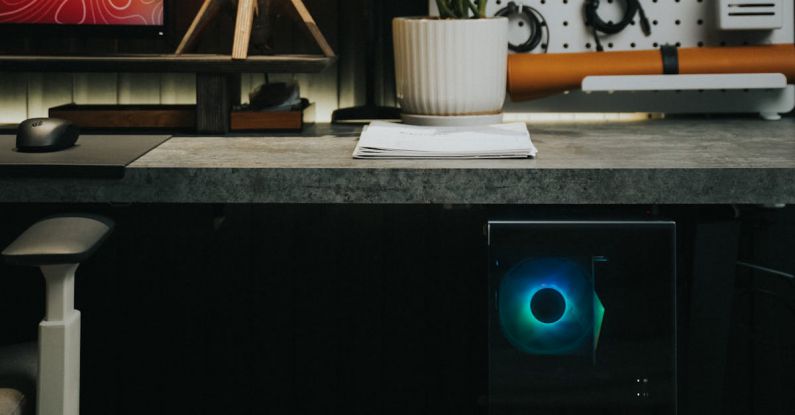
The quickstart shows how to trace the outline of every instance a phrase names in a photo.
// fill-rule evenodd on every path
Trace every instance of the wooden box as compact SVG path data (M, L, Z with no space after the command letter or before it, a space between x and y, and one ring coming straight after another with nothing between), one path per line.
M232 110L230 126L231 131L267 131L272 130L299 131L303 129L304 111L308 108L313 108L310 104L305 104L302 109L297 109L286 111L252 111L245 109Z
M68 104L61 106L50 108L49 117L69 120L82 128L91 129L165 129L194 130L196 126L196 105L86 105Z

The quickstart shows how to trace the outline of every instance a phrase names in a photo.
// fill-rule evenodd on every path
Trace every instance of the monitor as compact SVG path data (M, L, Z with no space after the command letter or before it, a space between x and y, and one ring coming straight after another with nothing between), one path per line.
M166 0L0 0L0 25L50 26L68 26L75 27L82 26L105 27L137 27L162 28L165 24L165 7Z

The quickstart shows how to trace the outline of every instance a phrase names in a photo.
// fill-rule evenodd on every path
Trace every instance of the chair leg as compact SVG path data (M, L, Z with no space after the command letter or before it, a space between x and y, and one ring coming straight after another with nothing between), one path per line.
M74 284L75 274L78 264L41 266L46 282L46 318L39 324L39 365L37 405L39 415L79 415L80 344L80 312L74 309Z

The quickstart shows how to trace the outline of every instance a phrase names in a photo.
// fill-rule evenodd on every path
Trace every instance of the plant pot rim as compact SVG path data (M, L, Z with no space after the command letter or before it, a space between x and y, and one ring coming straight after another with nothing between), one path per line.
M508 20L508 17L502 16L493 16L482 18L468 18L464 19L460 18L443 18L436 16L406 16L402 17L395 17L394 19L395 21L400 20L418 22L438 23L451 22L492 22L498 20Z

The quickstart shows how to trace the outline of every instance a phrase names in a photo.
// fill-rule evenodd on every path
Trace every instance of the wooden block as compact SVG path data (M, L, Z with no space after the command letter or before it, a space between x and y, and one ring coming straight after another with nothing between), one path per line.
M199 133L222 134L229 131L230 112L233 106L240 103L241 94L240 89L240 75L198 73L196 78L197 86L196 126Z
M176 51L176 55L180 55L185 53L189 50L193 48L199 37L206 27L215 17L220 9L221 5L227 0L205 0L193 21L183 37Z
M193 130L196 125L196 111L194 105L83 105L70 104L49 108L49 116L68 120L83 128L108 129L128 129L132 128L139 129L168 129Z
M255 15L259 10L259 0L237 0L237 14L234 32L234 37L231 56L233 60L247 60ZM195 18L183 37L176 51L176 55L181 55L193 47L201 33L212 19L216 17L221 6L226 0L205 0ZM336 56L332 48L312 17L302 0L281 0L290 4L293 11L300 21L301 25L318 45L325 57L332 58ZM262 0L265 7L264 13L269 9L270 0Z
M237 21L236 20L234 40L232 51L232 59L239 60L243 60L247 59L249 46L253 25L254 17L257 6L257 0L238 0Z
M317 25L314 19L304 4L302 0L289 0L291 3L295 12L303 24L301 26L307 30L309 34L316 42L325 56L330 58L336 56L334 51Z
M287 130L301 130L303 127L303 111L297 111L273 112L251 111L233 111L231 117L231 131L248 131Z

